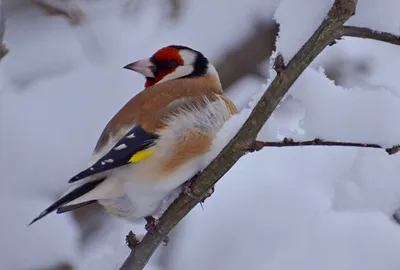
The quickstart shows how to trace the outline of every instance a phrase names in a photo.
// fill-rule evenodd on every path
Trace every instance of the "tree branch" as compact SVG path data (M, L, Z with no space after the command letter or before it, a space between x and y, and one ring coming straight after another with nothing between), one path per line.
M394 154L400 151L400 144L387 148L381 146L377 144L362 143L352 142L344 142L328 141L320 139L316 139L307 141L295 141L289 138L285 138L283 141L277 142L271 142L255 141L247 150L252 152L261 150L265 147L282 147L305 146L332 146L353 147L368 148L383 149L390 155Z
M191 189L193 196L182 194L172 203L158 221L158 233L152 233L148 232L142 240L133 247L130 254L120 269L121 270L139 270L143 269L154 252L171 230L200 200L192 198L204 196L207 192L246 152L255 139L260 130L294 82L323 49L331 43L336 38L344 23L354 14L357 0L335 0L333 5L327 16L315 32L288 64L277 75L252 111L249 117L240 130L230 142L202 173L193 179Z
M352 26L344 26L341 31L341 36L345 36L356 37L360 38L371 39L388 43L396 45L400 45L400 36L395 35L387 32L381 32L372 30L368 28Z

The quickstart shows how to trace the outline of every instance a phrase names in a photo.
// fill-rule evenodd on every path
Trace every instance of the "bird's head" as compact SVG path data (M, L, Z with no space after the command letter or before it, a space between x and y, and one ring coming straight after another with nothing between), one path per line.
M160 49L156 52L148 59L144 59L128 64L124 68L135 71L146 77L146 81L145 86L146 88L158 83L181 78L198 77L208 74L216 74L216 71L214 67L202 53L188 47L177 45L171 45Z

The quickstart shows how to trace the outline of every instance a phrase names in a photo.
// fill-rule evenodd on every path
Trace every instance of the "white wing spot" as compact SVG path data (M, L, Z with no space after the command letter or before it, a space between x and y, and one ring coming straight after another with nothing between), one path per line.
M95 169L92 167L90 167L90 170L93 171Z
M135 138L135 134L133 133L127 136L125 137L129 139Z
M102 160L101 165L105 165L105 162L103 161Z
M118 146L113 149L115 150L121 150L127 148L127 145L125 144L122 144L118 145Z
M108 159L104 161L108 163L113 163L115 161L112 159Z

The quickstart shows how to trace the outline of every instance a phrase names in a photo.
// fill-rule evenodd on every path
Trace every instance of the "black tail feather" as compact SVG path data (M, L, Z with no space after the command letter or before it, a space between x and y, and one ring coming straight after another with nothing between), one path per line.
M95 202L97 202L97 200L93 200L89 201L77 204L72 205L62 206L58 208L56 213L59 214L71 211L87 205L91 204Z
M42 212L41 212L39 216L32 220L32 221L28 226L32 224L41 219L50 213L59 208L65 204L70 202L85 194L93 189L99 184L105 180L105 178L101 178L103 179L94 180L86 183L81 186L78 187L55 202ZM68 211L64 211L62 212L66 212Z

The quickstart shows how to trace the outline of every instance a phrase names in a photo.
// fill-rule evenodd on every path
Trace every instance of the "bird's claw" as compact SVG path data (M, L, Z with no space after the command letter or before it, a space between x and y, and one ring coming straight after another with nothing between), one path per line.
M198 200L202 203L204 203L207 198L211 196L214 192L215 188L214 186L212 187L208 190L207 191L204 196L198 196L194 194L193 193L191 187L192 181L188 181L183 185L182 192L193 199Z
M159 220L151 216L146 216L145 219L147 223L146 222L145 228L147 231L153 234L161 234L161 232L159 230ZM169 242L169 238L167 235L163 240L164 246L167 246Z
M215 191L215 187L214 186L209 189L207 191L204 197L202 198L200 202L203 203L204 203L206 199L210 197L214 192Z
M163 240L163 246L167 246L170 240L168 236L166 236Z
M149 232L155 234L159 234L159 220L154 218L155 217L150 216L146 216L145 219L147 223L146 222L145 229Z

